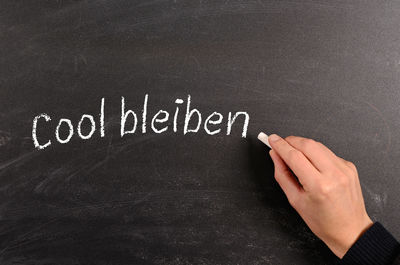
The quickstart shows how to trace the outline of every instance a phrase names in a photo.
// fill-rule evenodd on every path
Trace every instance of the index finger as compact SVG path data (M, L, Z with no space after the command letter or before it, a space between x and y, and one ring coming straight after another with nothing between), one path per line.
M308 190L320 175L318 170L314 166L305 156L303 153L295 148L282 138L275 134L271 134L268 138L270 144L272 148L283 160L298 178L304 189Z
M290 136L284 139L295 148L302 152L310 161L322 174L326 171L339 167L341 169L345 172L353 169L348 165L348 162L339 157L335 154L327 147L321 143L317 142L314 140L306 138L295 136Z
M330 169L336 166L335 162L338 160L336 155L324 145L311 139L295 136L290 136L284 139L295 148L302 152L310 161L315 167L318 171L322 172Z

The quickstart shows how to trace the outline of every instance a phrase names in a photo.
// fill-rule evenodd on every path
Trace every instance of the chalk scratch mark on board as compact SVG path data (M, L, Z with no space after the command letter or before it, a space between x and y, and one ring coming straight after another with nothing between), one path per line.
M113 147L113 143L114 133L112 132L111 131L110 136L108 140L107 150L106 152L107 158L110 157L111 152L112 154Z
M385 207L387 200L387 193L385 192L382 194L380 194L373 192L373 190L368 187L369 186L364 185L363 186L367 192L369 196L378 208L379 211L382 212L384 207Z
M74 56L74 72L77 73L78 71L78 61L77 56Z
M102 165L106 161L102 160L98 163L81 166L77 169L71 170L68 168L73 168L73 166L76 162L80 160L80 158L76 158L68 163L67 165L64 165L54 170L38 183L34 189L35 192L38 193L44 192L48 186L55 182L58 179L63 179L64 182L69 181L74 177L83 172L85 173L89 173L91 172ZM66 177L64 176L67 175Z
M198 60L195 56L194 57L193 55L189 57L192 58L194 60L198 67L198 69L202 69L201 68L200 64Z
M21 246L30 242L25 240L29 239L29 237L28 236L33 233L39 231L43 228L59 219L59 217L57 217L52 219L51 220L40 225L35 227L27 232L23 234L13 241L1 250L0 251L0 256L3 256L4 252L11 249ZM23 241L25 242L20 242Z
M144 3L140 3L135 6L137 7L143 7L155 5L163 2L167 2L164 0L154 0L152 1L145 1Z
M115 205L124 206L135 206L143 202L146 202L148 199L152 194L152 192L149 192L140 198L132 200L123 200L117 201L119 200L113 201L107 201L94 204L84 205L74 207L66 208L64 209L73 211L89 209L89 210L93 209L97 209L110 207L114 207Z
M371 103L367 101L364 101L364 103L365 103L375 111L383 122L386 130L387 132L387 140L385 152L384 152L386 156L388 154L391 146L391 137L392 137L390 128L386 119L381 111L375 106Z
M80 57L84 64L87 65L88 64L87 60L85 56L81 54L79 54Z
M9 142L10 142L12 138L11 137L10 133L4 131L0 131L0 147L5 145Z
M79 173L83 171L87 174L91 173L92 172L96 169L100 167L108 161L108 154L107 157L104 159L93 165L88 167L84 167L83 170L78 170L66 177L65 180L68 181L72 179L74 177Z
M123 142L113 145L110 141L107 146L101 148L101 150L107 149L106 156L102 159L96 163L85 165L77 169L73 170L68 170L68 166L64 166L56 170L36 186L35 190L39 192L45 190L45 188L49 183L57 178L61 179L65 182L71 181L75 177L82 173L83 174L88 174L94 171L102 166L106 163L111 159L131 147L136 145L145 143L152 140L158 136L155 134L153 135L148 135L137 139L133 139L127 142ZM75 165L76 161L80 161L82 159L79 157L70 162L69 165ZM67 173L67 176L64 175L66 169ZM170 135L173 134L171 131ZM130 150L127 151L130 152ZM62 176L59 175L62 174Z
M171 78L177 79L181 79L182 77L181 75L165 74L157 73L157 77L158 76L164 79L173 79Z
M76 30L80 28L82 24L82 12L80 8L79 11L79 17L77 25L73 28ZM83 4L79 3L80 6Z
M34 190L36 193L40 193L44 191L46 186L53 180L62 172L63 172L64 168L65 167L61 167L59 168L58 168L49 174L48 177L45 178L38 183L34 189Z
M0 257L2 257L4 253L8 250L14 249L30 243L35 240L31 235L36 232L38 232L49 225L49 224L54 223L61 219L69 214L69 212L57 217L53 218L49 221L37 226L20 236L2 249L0 252ZM117 204L121 206L127 206L125 205L134 206L146 201L151 194L150 192L144 196L138 199L133 200L119 201L113 201L103 202L96 204L87 205L79 206L75 207L65 208L65 210L71 210L73 211L87 209L97 209L107 207L113 207L113 205Z
M259 89L252 87L254 88L251 88L240 86L233 85L223 81L217 81L221 84L222 84L227 87L235 89L242 91L244 90L249 91L254 93L259 94L265 95L265 91L263 91Z
M77 210L84 209L91 206L95 207L99 207L100 205L104 205L104 207L110 205L110 207L118 204L122 205L129 204L133 206L150 198L153 200L159 201L161 200L172 201L176 199L172 198L169 199L165 197L178 197L191 198L203 200L209 200L211 197L214 200L221 199L221 196L234 196L238 195L243 196L254 198L264 197L265 193L265 190L276 190L272 187L269 187L262 191L226 190L198 189L200 190L189 189L183 190L154 190L148 191L136 192L133 194L141 198L137 199L131 200L121 200L105 201L98 203L87 205L78 205L70 207L64 207L66 208L59 207L52 205L58 210ZM7 215L20 216L21 214L25 214L27 209L31 209L33 206L25 206L23 207L15 208L8 210ZM271 210L279 212L284 211L284 210L278 208ZM51 212L56 214L56 211ZM138 203L134 204L136 200ZM74 203L78 203L75 200Z
M294 84L308 85L312 85L312 82L307 81L303 80L293 79L286 79L287 82Z
M7 168L11 166L15 166L19 165L29 159L34 157L34 156L38 155L39 152L35 152L37 151L35 150L30 152L19 156L20 157L15 158L0 164L0 171L6 170ZM1 176L4 172L1 172L0 175Z
M117 150L118 150L117 153L119 153L123 151L129 147L129 148L136 145L145 143L154 140L152 139L162 140L163 138L158 139L158 136L160 135L154 134L150 134L139 138L132 138L130 141L126 142L119 143ZM164 133L163 136L166 137L170 136L174 134L173 132L168 132L170 133Z
M64 52L62 51L59 56L59 58L58 62L54 67L55 70L59 70L60 67L63 62L64 58Z
M256 1L259 3L264 9L265 7L265 6L263 2L259 0Z

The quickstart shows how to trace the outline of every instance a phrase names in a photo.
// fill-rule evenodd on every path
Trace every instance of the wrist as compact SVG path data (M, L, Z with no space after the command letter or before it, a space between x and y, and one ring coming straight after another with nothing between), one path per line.
M366 217L360 224L355 227L357 228L353 228L347 231L343 231L342 235L340 238L336 238L336 240L332 240L328 246L332 251L335 255L341 259L360 237L370 228L373 224L372 220L367 216Z

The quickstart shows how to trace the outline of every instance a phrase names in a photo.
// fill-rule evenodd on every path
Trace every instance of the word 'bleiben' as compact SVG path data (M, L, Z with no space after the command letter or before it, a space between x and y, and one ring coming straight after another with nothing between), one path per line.
M176 133L178 132L178 119L180 112L180 108L185 101L181 99L175 99L176 109L172 116L168 111L160 110L152 117L148 117L148 107L149 97L147 93L144 98L144 103L141 112L141 127L139 130L139 117L138 113L126 107L125 97L121 97L120 137L123 137L130 134L140 133L145 134L149 131L159 134L171 130ZM183 135L190 133L197 133L202 127L207 134L214 135L221 133L222 127L226 126L226 135L230 135L232 130L232 126L239 116L243 116L242 137L246 138L249 121L249 116L247 112L240 111L235 113L229 112L226 119L220 112L214 112L205 117L195 108L191 108L191 96L187 95L186 108L183 130ZM105 125L105 100L103 97L101 101L100 111L97 122L93 115L83 114L75 127L70 119L64 118L59 119L58 123L55 129L55 138L59 144L65 144L69 142L75 133L83 140L89 140L98 128L101 137L105 137L106 133L104 123ZM52 139L42 142L39 141L37 133L40 125L40 131L49 126L45 124L51 121L51 117L47 113L43 113L33 118L32 129L32 137L35 148L39 149L44 149L52 144ZM60 132L65 127L68 132L66 136L61 137ZM82 127L90 128L89 132L83 133Z

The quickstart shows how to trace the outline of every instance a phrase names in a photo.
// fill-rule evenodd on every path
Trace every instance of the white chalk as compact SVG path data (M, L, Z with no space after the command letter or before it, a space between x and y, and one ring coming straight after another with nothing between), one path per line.
M272 149L269 143L268 139L268 135L264 134L266 133L261 132L259 133L257 138L266 145L270 148Z

